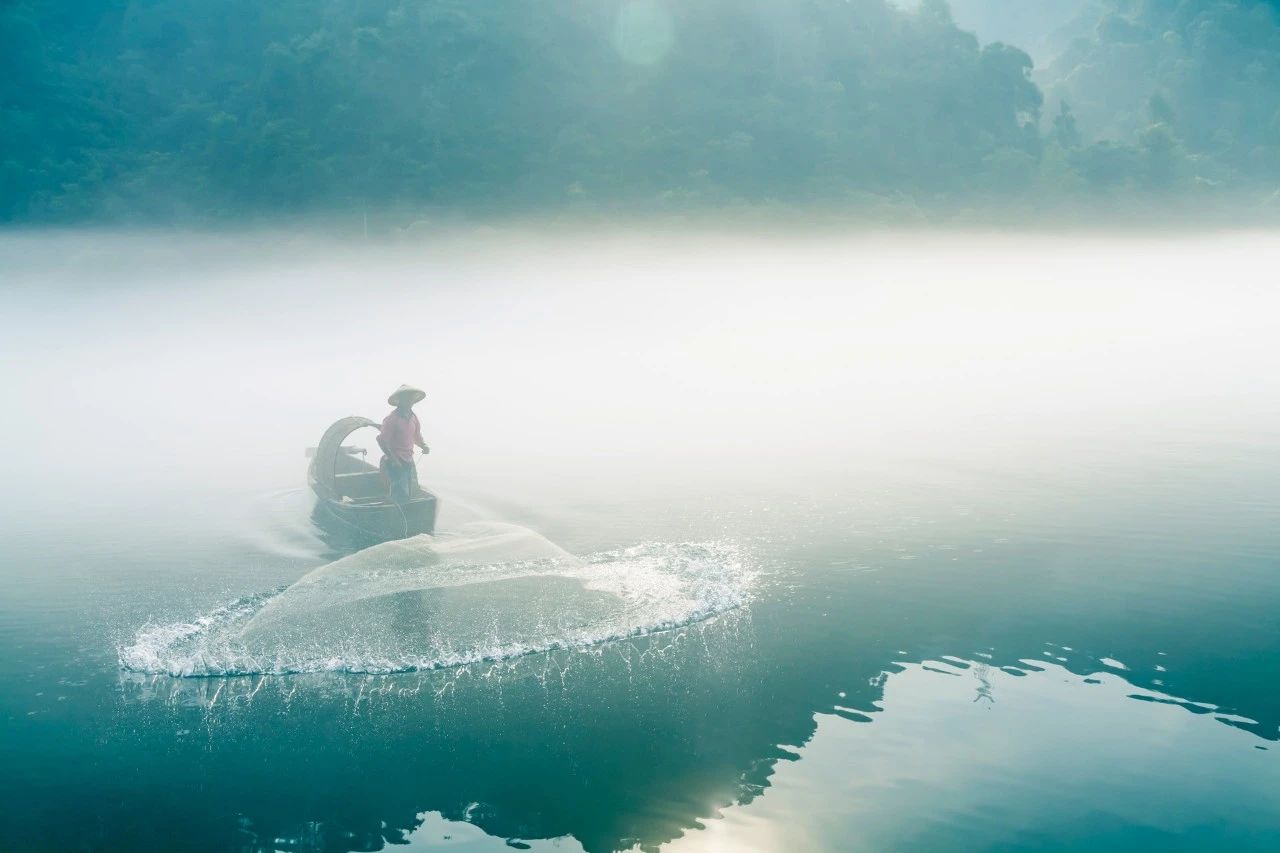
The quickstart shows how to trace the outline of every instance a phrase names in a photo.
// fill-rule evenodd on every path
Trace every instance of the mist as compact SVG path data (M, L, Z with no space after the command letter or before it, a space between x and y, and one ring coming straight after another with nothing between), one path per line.
M432 481L494 486L531 497L743 486L792 490L898 461L1074 454L1101 437L1113 443L1195 427L1244 428L1274 414L1276 353L1271 338L1278 299L1269 284L1280 244L1265 233L1133 238L890 232L852 236L625 229L566 231L530 228L460 232L406 243L336 243L316 235L54 234L3 241L0 260L6 275L3 387L12 411L40 414L11 424L9 441L31 451L9 459L10 474L40 493L73 476L81 486L65 499L75 503L163 502L208 480L251 489L300 479L304 453L328 423L351 413L379 417L387 389L408 380L431 388L422 416L433 454L423 465Z

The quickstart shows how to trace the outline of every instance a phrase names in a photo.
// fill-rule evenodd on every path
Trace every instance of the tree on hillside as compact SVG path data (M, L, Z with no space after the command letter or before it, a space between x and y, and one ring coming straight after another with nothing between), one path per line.
M1177 156L1168 152L1182 148L1193 157L1200 176L1214 181L1280 178L1280 17L1276 3L1251 0L1170 3L1157 0L1110 0L1090 37L1078 40L1048 68L1044 78L1051 101L1069 100L1086 135L1110 139L1113 145L1136 144L1157 159Z

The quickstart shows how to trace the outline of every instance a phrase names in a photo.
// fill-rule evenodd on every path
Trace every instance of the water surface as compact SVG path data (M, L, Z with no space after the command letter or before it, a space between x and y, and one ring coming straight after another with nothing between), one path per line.
M19 850L374 850L387 846L556 850L1273 849L1280 840L1280 572L1278 299L1270 282L1280 243L1265 235L1159 238L554 233L511 230L369 247L288 234L269 238L86 234L8 236L0 244L6 334L0 388L10 405L0 561L0 847ZM302 451L338 416L382 416L385 394L404 381L430 390L421 413L432 452L422 476L443 502L439 537L362 550L312 522Z

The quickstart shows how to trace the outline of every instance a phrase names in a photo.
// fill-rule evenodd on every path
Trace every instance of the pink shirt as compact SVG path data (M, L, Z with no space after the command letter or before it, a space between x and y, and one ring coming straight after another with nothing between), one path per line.
M423 443L419 418L411 411L407 416L400 414L398 410L394 410L383 420L379 437L379 444L386 453L406 462L413 462L413 449L415 445Z

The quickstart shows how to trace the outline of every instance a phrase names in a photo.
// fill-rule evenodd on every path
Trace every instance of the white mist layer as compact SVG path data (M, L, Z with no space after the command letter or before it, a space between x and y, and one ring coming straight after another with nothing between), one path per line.
M385 543L317 569L280 593L245 598L188 623L149 624L118 651L120 666L129 671L186 676L335 671L376 673L443 668L558 649L583 647L688 625L745 604L753 576L734 547L716 543L649 543L578 559L531 531L514 525L487 523L467 525L455 534Z

